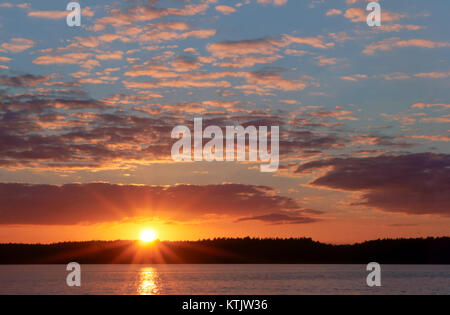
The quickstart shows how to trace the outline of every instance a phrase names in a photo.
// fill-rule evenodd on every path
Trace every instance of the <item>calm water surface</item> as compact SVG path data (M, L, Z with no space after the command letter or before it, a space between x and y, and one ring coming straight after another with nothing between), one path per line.
M366 286L367 273L364 265L82 265L82 288L67 288L65 279L68 273L63 265L9 265L0 267L0 294L199 294L306 294L450 294L450 266L400 265L382 265L382 287L373 289Z

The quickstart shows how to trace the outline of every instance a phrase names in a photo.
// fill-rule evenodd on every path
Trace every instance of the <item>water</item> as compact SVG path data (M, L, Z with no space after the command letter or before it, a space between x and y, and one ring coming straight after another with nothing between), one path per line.
M366 284L367 273L364 265L82 265L82 288L70 288L66 286L66 277L68 273L64 265L9 265L0 267L0 294L166 294L219 294L223 295L234 294L280 294L284 295L301 294L450 294L450 266L400 265L382 265L382 288L369 288Z

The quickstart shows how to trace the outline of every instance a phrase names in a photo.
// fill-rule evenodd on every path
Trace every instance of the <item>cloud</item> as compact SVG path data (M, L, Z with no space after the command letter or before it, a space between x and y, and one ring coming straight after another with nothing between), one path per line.
M419 153L417 154L389 155L365 158L336 158L311 162L299 166L296 172L301 173L320 168L331 168L327 172L314 180L311 185L319 187L362 193L362 201L356 204L373 207L388 212L412 214L418 215L423 214L433 214L445 216L450 216L450 158L449 154Z
M368 77L367 75L363 74L354 74L356 75L348 76L342 76L341 79L346 81L350 81L357 82L362 79L367 79Z
M366 22L369 11L367 11L361 8L348 8L345 13L344 16L352 22ZM382 21L385 22L390 22L398 20L407 16L406 14L400 14L388 11L388 10L383 9L382 12Z
M188 4L181 8L156 8L150 5L144 6L131 6L124 12L118 9L111 10L111 15L97 20L96 23L100 29L106 25L112 25L116 27L130 26L138 22L144 22L171 16L192 16L204 13L209 7L209 3L201 3L199 4Z
M263 4L272 4L276 6L286 5L285 4L289 1L287 0L257 0L258 3Z
M425 78L439 79L440 78L446 78L450 76L450 72L430 72L426 73L418 73L413 75L414 77Z
M269 64L281 59L282 59L282 56L278 55L275 55L271 56L242 56L229 61L221 62L213 64L221 67L228 68L245 68L252 67L256 65L265 64Z
M409 74L401 72L393 72L395 73L385 74L380 74L371 76L371 78L381 78L388 81L397 80L405 80L414 78L431 79L437 79L446 78L450 76L450 72L433 72L421 73Z
M439 108L450 109L450 104L429 104L421 103L417 103L412 105L412 108L417 108L421 109L428 108Z
M39 18L50 19L54 19L54 20L66 18L70 12L71 11L32 11L28 13L28 17ZM85 7L83 8L82 9L82 16L84 16L93 17L95 13L90 7Z
M68 17L69 11L33 11L28 13L28 16L36 18L55 19L60 19Z
M422 139L431 141L448 142L450 141L450 136L446 135L411 135L407 136L401 136L405 138L416 139Z
M223 126L238 122L244 125L259 122L283 124L283 119L263 111L239 111L237 107L239 103L230 101L210 100L206 102L159 104L148 101L155 98L162 98L163 95L146 90L135 94L117 94L98 100L89 98L86 92L78 90L66 90L70 87L78 87L82 84L105 84L117 77L101 76L92 80L85 75L81 75L78 82L67 82L53 81L54 77L25 75L16 77L0 77L2 85L13 88L21 87L29 89L25 92L10 94L4 91L0 95L0 166L7 168L72 169L108 169L127 168L137 164L146 164L158 161L172 162L170 150L174 140L170 138L170 132L173 126L190 124L184 120L186 113L203 113L205 120L209 119L211 124ZM222 81L211 81L214 73L200 75L195 79L189 79L190 75L183 79L163 83L172 86L200 86L210 84L220 85ZM130 88L144 88L150 82L130 83ZM214 108L214 113L204 112L205 107Z
M289 80L281 77L277 70L268 69L254 72L246 73L245 76L247 80L248 84L236 87L237 89L248 90L253 90L263 92L271 90L292 91L296 91L305 89L308 85L308 79L312 78L302 78L295 80Z
M260 38L262 39L235 41L231 41L209 44L206 49L211 53L213 58L224 60L219 62L215 62L214 65L222 67L237 68L242 68L251 67L258 64L267 64L272 63L282 58L283 57L277 53L280 51L280 47L284 46L285 44L276 39L268 38Z
M394 32L399 32L403 30L414 31L415 31L427 28L423 26L413 25L391 24L384 24L374 30L377 30L375 31Z
M283 48L293 44L309 45L315 48L324 49L334 46L334 43L325 43L323 36L313 37L297 37L289 35L283 35L281 39L269 38L269 37L251 40L228 41L210 44L207 45L207 50L211 53L212 57L226 60L225 62L218 64L221 66L233 67L238 68L246 66L252 66L259 63L271 63L282 58L279 54L281 48ZM287 52L295 54L295 51L290 50Z
M16 7L18 8L27 10L31 8L31 5L28 3L24 3L14 4L6 2L0 4L0 8L12 8Z
M4 57L0 56L0 62L10 62L12 59L8 57Z
M9 77L7 76L0 76L0 85L4 85L13 87L28 88L36 86L41 84L47 81L52 77L48 76L40 76L28 75L24 75L22 76Z
M211 54L214 57L222 59L227 58L234 58L239 56L243 56L251 54L272 55L279 51L280 42L276 40L269 38L262 38L260 39L252 40L232 41L228 41L219 43L209 44L207 47L207 49Z
M46 55L40 56L34 59L32 63L39 65L46 65L61 64L65 65L70 64L70 65L77 64L86 69L91 69L100 66L100 64L97 60L89 59L93 55L90 53L71 53L63 55ZM118 58L121 54L121 52L115 53L108 56L104 54L99 54L98 57L102 60L114 58Z
M334 43L326 43L324 42L324 38L323 36L311 37L297 37L289 35L285 35L284 38L284 43L285 45L294 44L302 44L311 46L315 48L324 49L331 48L329 47L334 47Z
M330 9L330 10L326 12L326 16L341 15L342 13L342 11L338 9Z
M35 43L33 40L31 40L23 38L14 38L9 41L11 42L5 42L0 45L1 48L9 52L15 53L19 53L33 47Z
M248 217L267 216L265 220L272 222L277 218L278 224L285 223L294 224L316 222L307 216L312 212L302 210L294 200L287 197L277 195L271 187L236 184L206 185L147 186L121 185L102 183L78 184L68 184L60 186L4 183L0 185L0 224L70 225L75 224L92 224L106 222L112 222L135 218L152 218L156 217L182 221L200 219L205 216L215 215L233 217L237 220L244 215L246 217L240 221L250 220ZM284 217L273 217L274 210L284 213ZM288 211L293 213L287 216Z
M196 73L168 71L164 68L156 69L153 65L145 70L147 75L162 76L169 72L176 75L166 79L147 81L124 81L125 86L136 91L130 94L113 94L98 100L89 98L88 93L82 90L67 90L72 87L79 87L83 84L108 84L120 78L106 74L91 77L87 73L74 74L78 81L58 81L59 77L34 76L2 77L0 82L12 88L21 87L34 87L21 93L1 93L0 99L0 165L5 168L26 169L82 170L87 169L121 169L156 162L172 163L170 150L174 140L170 138L172 126L192 124L192 119L184 118L195 113L202 113L206 123L223 127L232 124L248 125L281 126L280 154L288 159L299 158L314 151L316 156L323 150L341 148L349 141L331 131L326 134L305 130L305 128L332 128L333 124L324 121L350 119L352 111L318 111L311 113L303 113L293 122L288 114L270 109L249 109L250 103L220 99L192 102L156 103L164 96L150 89L168 87L191 88L214 87L231 87L230 82L222 80L228 76L246 82L236 87L244 92L267 93L274 90L293 91L302 89L309 84L314 84L311 78L300 78L296 80L288 80L280 76L279 69L267 69L257 72L208 72ZM290 99L289 104L295 103Z
M95 56L97 59L102 60L121 60L123 57L123 52L121 51L114 51L116 52L101 53Z
M297 79L292 80L281 77L282 69L276 68L269 68L251 72L230 72L226 71L222 72L198 73L193 72L185 73L180 73L176 68L172 69L165 66L150 65L151 66L137 66L124 74L127 76L133 77L148 76L161 80L157 81L149 81L139 82L126 80L123 82L126 87L132 89L147 89L168 87L185 88L193 88L191 87L201 88L218 87L233 88L250 93L269 93L273 90L289 91L304 90L312 81L312 84L317 84L314 78L303 76ZM231 82L222 80L226 78L240 78L246 80L246 84L232 86Z
M232 7L224 5L218 5L220 6L216 6L215 9L225 15L228 15L232 13L237 12L235 11L237 10Z
M382 147L397 147L404 148L412 146L412 144L408 143L400 142L396 142L397 138L392 136L376 135L352 135L354 145L355 144L361 144Z
M450 123L450 115L446 115L446 116L439 117L435 117L423 118L422 117L421 122L432 123Z
M302 211L294 212L289 212L279 212L256 216L246 217L238 219L236 222L255 221L259 221L267 223L272 225L293 224L306 224L319 222L321 220L306 216L302 215Z
M317 64L317 65L322 66L335 65L337 62L337 58L328 58L324 56L318 56L317 58L316 56Z
M198 58L190 56L179 56L174 59L171 64L174 69L178 72L188 72L196 70L200 67L200 63L198 62Z
M394 48L403 47L416 47L432 49L435 48L450 47L450 43L444 42L437 42L429 40L421 39L416 39L402 40L396 36L395 38L391 38L370 44L363 51L364 54L371 55L375 54L378 51L389 51Z

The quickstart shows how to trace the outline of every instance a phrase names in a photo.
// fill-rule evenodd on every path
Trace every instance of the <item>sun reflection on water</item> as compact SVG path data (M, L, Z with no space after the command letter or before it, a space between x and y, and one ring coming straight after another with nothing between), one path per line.
M138 290L138 294L141 295L156 295L160 294L161 289L160 286L160 282L159 275L156 269L151 267L145 267L147 268L142 268L140 272L140 277Z

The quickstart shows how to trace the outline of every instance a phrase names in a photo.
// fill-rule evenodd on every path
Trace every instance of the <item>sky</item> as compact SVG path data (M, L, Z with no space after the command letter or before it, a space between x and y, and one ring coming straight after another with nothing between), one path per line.
M449 151L450 68L449 1L381 0L382 27L369 27L366 22L368 0L255 0L79 1L82 9L81 27L68 27L65 1L0 2L0 242L46 243L64 241L137 239L142 229L153 228L161 240L193 240L218 237L308 237L327 243L351 243L380 238L450 236L450 160ZM280 165L277 172L263 173L255 162L173 162L171 130L178 125L192 126L195 117L202 117L204 125L280 126Z

